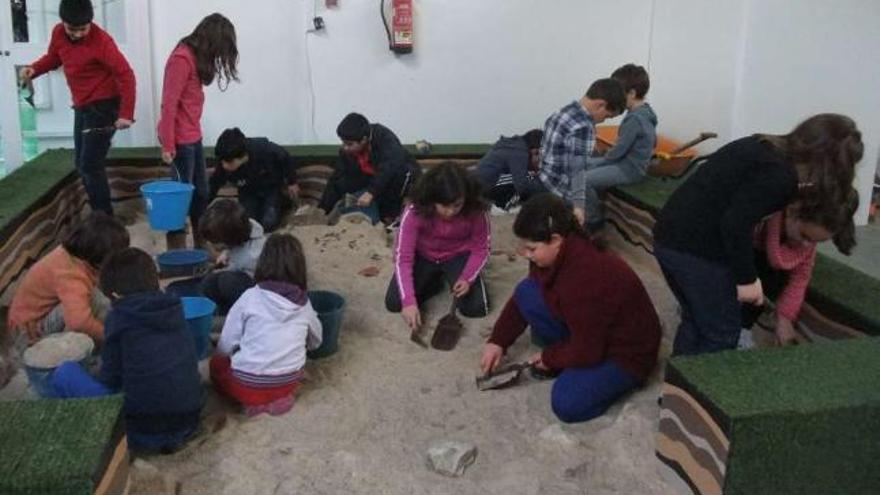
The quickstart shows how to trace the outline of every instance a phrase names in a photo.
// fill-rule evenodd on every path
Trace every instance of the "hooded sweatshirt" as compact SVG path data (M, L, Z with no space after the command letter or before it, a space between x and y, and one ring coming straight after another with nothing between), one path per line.
M656 128L658 120L656 115L648 103L644 103L638 107L628 111L619 128L617 142L603 157L588 158L587 163L588 169L600 166L616 165L638 175L645 175L656 145Z
M491 150L479 161L476 171L476 176L485 190L489 190L494 187L502 175L510 174L516 191L520 195L536 194L543 191L539 181L529 171L530 156L528 147L522 136L501 137L493 146Z
M296 380L306 361L306 350L316 349L322 342L322 326L305 292L295 285L274 281L264 281L248 290L237 300L228 313L217 347L218 353L231 356L232 375L247 385L267 387L278 386Z
M143 433L160 433L184 430L197 425L203 400L194 342L186 327L180 299L156 291L130 295L114 301L105 323L106 339L102 354L100 381L113 391L123 393L127 428Z

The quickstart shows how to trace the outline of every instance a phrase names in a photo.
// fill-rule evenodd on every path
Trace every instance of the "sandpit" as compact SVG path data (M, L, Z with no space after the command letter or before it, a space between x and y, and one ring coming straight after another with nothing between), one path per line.
M183 450L172 455L140 458L133 467L131 494L455 494L669 494L672 489L661 480L653 448L658 412L659 372L655 372L648 386L623 400L602 417L582 425L561 424L549 409L550 381L537 382L526 375L514 388L479 393L475 384L482 345L516 282L527 273L527 261L515 255L511 216L493 217L492 255L485 275L493 311L484 319L462 319L465 330L456 348L449 352L425 349L413 343L399 315L386 313L383 298L392 273L392 251L383 228L342 220L337 226L301 225L288 229L302 241L307 253L310 289L330 289L346 296L347 305L338 354L306 364L309 378L291 413L278 417L244 418L236 408L210 391L204 414L204 431ZM669 335L677 321L676 306L652 257L626 244L612 232L611 247L625 257L640 275L656 305L664 325L663 355L669 353ZM426 450L437 441L461 441L477 447L477 459L459 479L439 475L426 467ZM134 245L155 254L164 250L164 236L150 231L142 217L129 227ZM449 295L440 295L428 303L425 318L429 330L448 309ZM510 362L524 358L535 352L525 335L509 351ZM9 390L21 390L11 385L0 392L0 397L9 397ZM209 391L205 360L200 365Z

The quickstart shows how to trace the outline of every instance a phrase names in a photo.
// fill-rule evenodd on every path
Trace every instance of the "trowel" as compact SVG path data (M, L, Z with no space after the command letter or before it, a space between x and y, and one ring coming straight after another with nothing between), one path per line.
M431 340L431 346L436 349L447 351L452 350L456 345L464 328L456 313L458 298L453 296L449 313L442 317L438 323Z
M480 391L499 389L512 385L519 379L523 371L532 367L533 363L526 361L502 366L481 376L476 378L476 385Z

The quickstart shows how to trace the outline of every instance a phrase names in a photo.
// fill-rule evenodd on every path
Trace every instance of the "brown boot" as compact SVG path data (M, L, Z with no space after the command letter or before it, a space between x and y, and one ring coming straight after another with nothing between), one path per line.
M187 236L185 231L169 231L166 235L166 247L168 250L179 249L187 249L187 244L186 242Z

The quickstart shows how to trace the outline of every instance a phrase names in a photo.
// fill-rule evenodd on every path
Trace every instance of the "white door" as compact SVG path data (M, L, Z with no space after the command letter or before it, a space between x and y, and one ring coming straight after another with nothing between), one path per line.
M71 96L61 69L45 74L34 81L33 106L22 97L29 92L18 89L17 71L20 67L30 64L46 52L52 30L59 21L58 10L59 0L0 0L0 160L0 175L10 172L38 153L48 148L73 147L73 112L71 108ZM155 119L153 115L151 61L149 34L149 0L92 0L95 12L94 22L102 27L113 37L133 68L137 82L135 117L136 123L131 129L115 133L113 146L148 146L155 142Z

